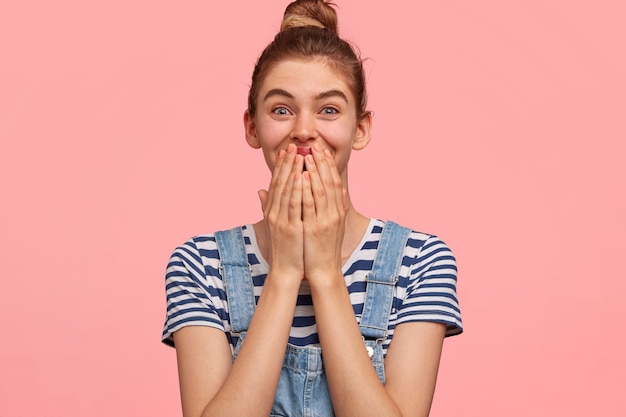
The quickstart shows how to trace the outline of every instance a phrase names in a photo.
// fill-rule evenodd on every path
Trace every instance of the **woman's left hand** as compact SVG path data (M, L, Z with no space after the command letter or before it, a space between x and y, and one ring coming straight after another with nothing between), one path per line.
M312 283L325 279L331 279L337 276L337 272L341 275L342 260L341 251L345 227L345 219L347 211L347 203L343 188L342 181L331 154L328 150L322 151L316 143L311 154L306 156L305 161L307 170L303 174L302 212L304 235L304 265L305 279Z

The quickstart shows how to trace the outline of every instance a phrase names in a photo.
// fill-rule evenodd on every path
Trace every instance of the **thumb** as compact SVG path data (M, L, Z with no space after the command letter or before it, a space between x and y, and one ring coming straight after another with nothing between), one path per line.
M268 197L268 193L266 190L260 189L262 190L258 190L258 195L261 203L262 211L265 212L265 210L267 203Z

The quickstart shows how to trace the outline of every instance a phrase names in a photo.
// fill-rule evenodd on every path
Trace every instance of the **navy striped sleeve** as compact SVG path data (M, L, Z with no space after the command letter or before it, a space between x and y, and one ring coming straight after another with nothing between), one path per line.
M398 312L396 325L406 322L425 321L445 323L447 327L446 336L459 335L463 330L460 310L456 292L457 270L455 257L447 245L436 236L430 236L421 246L410 269L410 277L406 293Z
M223 324L216 309L211 301L211 293L215 290L207 285L204 266L198 249L194 241L190 240L174 250L167 266L165 283L167 306L165 323L161 341L170 346L174 346L173 333L183 327L191 325L208 326L224 330Z

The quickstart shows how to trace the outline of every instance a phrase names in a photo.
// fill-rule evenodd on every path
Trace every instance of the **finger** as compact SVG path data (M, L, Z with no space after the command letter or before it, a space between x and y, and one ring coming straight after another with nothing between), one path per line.
M268 196L268 191L264 190L258 190L258 194L261 204L262 211L265 212L266 206L267 206Z
M273 201L274 191L277 180L282 165L286 154L286 150L281 150L279 153L273 170L268 189L268 195L266 201Z
M293 187L289 204L288 219L289 223L296 222L300 222L302 219L302 205L303 183L303 176L301 171L297 171L299 172L295 172L292 187ZM304 158L300 158L301 160Z
M314 158L316 167L321 179L326 183L332 178L330 170L329 163L327 155L331 153L327 150L322 151L319 145L317 144L313 146L313 150L312 154Z
M326 192L322 183L318 169L318 166L313 155L307 155L306 158L308 178L310 185L311 194L313 201L315 212L319 214L327 208L328 203L326 199Z
M341 206L341 180L334 164L334 160L330 152L327 150L322 151L319 145L317 144L313 146L313 157L315 165L317 177L312 176L312 187L318 208L322 207L328 209L336 208ZM319 198L319 202L316 200Z
M270 211L274 211L277 216L283 207L282 204L285 194L289 194L290 190L285 188L290 186L290 174L294 167L296 152L296 145L290 144L284 153L282 159L276 167L272 179L269 199ZM279 153L279 160L280 156L283 152Z
M307 167L307 171L303 172L302 177L302 218L305 223L315 221L315 203L312 190L311 183L311 177L310 173Z
M275 183L275 187L285 183L289 175L293 168L293 164L295 160L296 152L296 146L292 144L289 144L286 151L284 151L284 156L280 162L280 166L277 166L273 175L273 179Z
M302 172L302 156L296 154L294 157L294 162L292 165L291 170L287 176L286 181L281 193L280 208L280 212L286 214L289 221L291 217L289 217L291 208L294 183L296 175Z
M347 205L345 191L343 187L341 177L336 167L334 159L332 155L328 150L324 150L324 154L326 158L327 166L329 170L331 180L331 185L334 192L334 200L338 207L340 206L345 211Z

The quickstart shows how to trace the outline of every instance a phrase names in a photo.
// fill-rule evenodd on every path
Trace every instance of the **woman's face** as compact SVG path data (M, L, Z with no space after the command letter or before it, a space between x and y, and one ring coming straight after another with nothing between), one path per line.
M244 115L247 142L253 147L262 149L268 167L272 170L280 150L287 149L288 144L294 143L303 153L317 142L323 150L328 149L333 156L339 172L344 180L346 168L352 149L358 150L366 146L370 138L371 117L368 115L361 119L357 119L355 98L341 75L333 70L321 60L290 60L281 62L268 72L260 87L257 102L256 116L251 117L247 111Z

